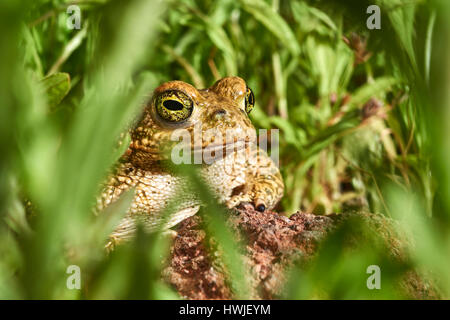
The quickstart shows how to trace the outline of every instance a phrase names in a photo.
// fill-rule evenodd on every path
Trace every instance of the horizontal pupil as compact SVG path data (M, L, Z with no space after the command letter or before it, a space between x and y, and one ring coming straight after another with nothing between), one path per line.
M178 111L183 109L183 104L175 100L167 100L163 102L164 107L169 110L174 111Z
M250 95L248 97L248 102L251 104L255 103L254 102L254 98L252 94L250 92Z

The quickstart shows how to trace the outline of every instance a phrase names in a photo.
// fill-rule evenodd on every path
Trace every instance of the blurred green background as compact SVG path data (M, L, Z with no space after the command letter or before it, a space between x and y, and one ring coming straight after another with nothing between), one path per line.
M0 298L78 299L83 298L177 298L177 294L159 280L160 260L168 252L157 235L139 234L136 241L108 257L104 255L102 244L129 202L129 196L111 208L109 214L96 218L91 212L101 182L121 153L116 148L118 137L156 86L168 80L180 79L202 88L227 75L238 75L245 79L255 93L257 106L250 116L257 128L280 128L280 166L286 186L285 195L278 209L289 216L299 210L316 214L341 213L351 210L380 213L397 220L416 242L411 254L411 265L432 274L446 298L450 293L450 187L449 144L450 102L449 25L450 3L445 0L424 1L378 0L315 1L251 0L116 1L110 0L63 1L59 0L1 0L0 5L0 146ZM349 258L329 241L320 253L316 271L295 273L284 298L402 298L389 283L400 275L396 272L386 272L384 289L377 292L366 290L366 265L383 263L383 252L370 246ZM66 267L72 264L80 265L87 290L66 289ZM381 7L381 30L369 30L366 26L367 8L373 1ZM67 27L67 7L73 3L81 7L81 28L72 30ZM238 267L234 267L237 296L245 298L245 283L240 283ZM27 218L27 206L31 206L33 214L31 226Z

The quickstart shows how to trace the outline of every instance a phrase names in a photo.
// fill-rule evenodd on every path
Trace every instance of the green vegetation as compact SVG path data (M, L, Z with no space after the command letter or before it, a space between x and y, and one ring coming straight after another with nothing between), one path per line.
M91 211L101 182L120 155L116 140L156 85L177 78L201 88L224 76L238 75L245 79L255 93L257 106L250 116L258 128L280 128L280 165L287 189L279 211L289 215L299 210L321 214L351 210L376 212L397 219L416 241L410 260L417 268L432 273L445 297L450 297L450 179L448 125L450 121L449 70L450 6L447 0L420 1L392 0L303 1L259 0L221 1L199 0L144 1L76 0L82 11L81 30L67 29L67 7L73 2L61 0L1 0L0 5L0 147L0 298L80 299L85 298L177 298L177 294L159 280L160 261L167 253L166 242L159 235L139 233L135 240L107 257L103 251L104 241L127 207L131 196L125 196L104 215L94 216ZM398 270L385 263L384 289L376 292L365 289L366 266L384 262L383 253L376 248L355 252L351 257L338 246L353 229L343 228L324 244L318 259L316 272L294 272L286 298L400 298L389 283L398 276ZM237 249L220 219L213 219L211 231L229 254L225 257L237 295L245 299L245 285L235 255ZM68 290L66 268L73 263L82 268L85 290ZM381 7L381 30L368 30L366 9L373 1Z

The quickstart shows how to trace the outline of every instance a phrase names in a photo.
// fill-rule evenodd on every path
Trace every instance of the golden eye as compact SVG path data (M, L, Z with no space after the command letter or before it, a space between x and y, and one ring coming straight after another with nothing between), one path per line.
M193 102L188 95L183 92L175 90L168 90L156 96L155 100L155 104L156 110L159 116L164 120L171 122L180 122L185 120L192 114L193 108Z
M254 95L252 91L249 87L246 88L245 103L245 111L248 113L246 114L250 113L254 106L255 100Z

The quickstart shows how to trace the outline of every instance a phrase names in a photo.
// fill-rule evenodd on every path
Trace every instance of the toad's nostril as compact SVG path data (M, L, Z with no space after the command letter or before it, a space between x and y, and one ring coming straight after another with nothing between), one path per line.
M223 109L218 109L215 113L214 115L219 118L224 117L227 113L227 111Z

